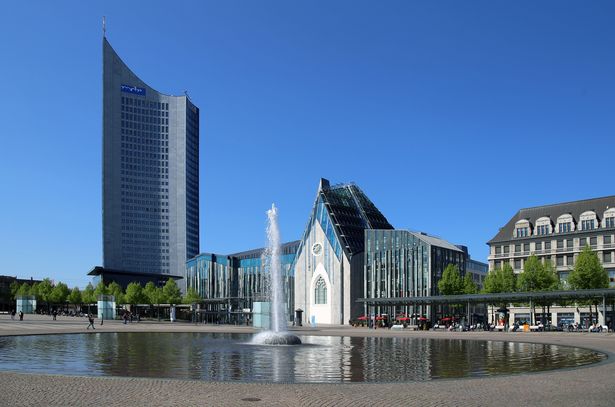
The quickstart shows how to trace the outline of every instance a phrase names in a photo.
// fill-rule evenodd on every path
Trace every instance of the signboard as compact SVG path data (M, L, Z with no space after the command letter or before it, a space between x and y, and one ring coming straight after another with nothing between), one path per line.
M144 88L122 84L121 87L121 91L123 92L135 94L141 96L145 96L146 92L146 89Z

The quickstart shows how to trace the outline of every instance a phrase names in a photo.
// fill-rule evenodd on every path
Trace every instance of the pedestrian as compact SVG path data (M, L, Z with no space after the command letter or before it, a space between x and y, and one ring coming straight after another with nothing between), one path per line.
M11 313L11 320L14 320L15 318L16 313L15 310L12 310Z
M57 311L55 308L52 313L53 317L54 322L55 321L57 316Z
M19 320L22 321L23 321L23 315L24 315L22 311L20 311L19 314Z
M92 314L90 313L88 316L89 324L86 329L89 329L90 327L90 326L95 330L94 322L94 318Z

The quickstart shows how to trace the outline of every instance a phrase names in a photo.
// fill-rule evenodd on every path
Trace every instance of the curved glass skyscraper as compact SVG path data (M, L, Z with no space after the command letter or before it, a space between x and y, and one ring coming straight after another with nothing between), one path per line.
M199 110L187 96L171 96L160 93L149 86L130 70L104 37L103 42L103 234L104 268L126 274L143 275L154 274L181 276L187 259L199 254Z

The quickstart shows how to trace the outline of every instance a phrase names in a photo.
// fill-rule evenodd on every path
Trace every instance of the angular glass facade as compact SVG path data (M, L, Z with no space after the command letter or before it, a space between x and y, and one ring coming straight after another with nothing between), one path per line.
M199 253L199 109L185 96L170 96L158 92L146 84L128 68L104 37L103 42L103 260L104 268L139 273L153 273L178 276L182 274L186 260Z

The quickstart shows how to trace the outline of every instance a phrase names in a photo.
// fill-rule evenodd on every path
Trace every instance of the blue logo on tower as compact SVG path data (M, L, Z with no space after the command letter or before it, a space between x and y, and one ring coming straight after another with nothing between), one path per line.
M145 96L146 92L146 89L144 88L122 84L121 87L121 91L123 92L135 94L141 96Z

